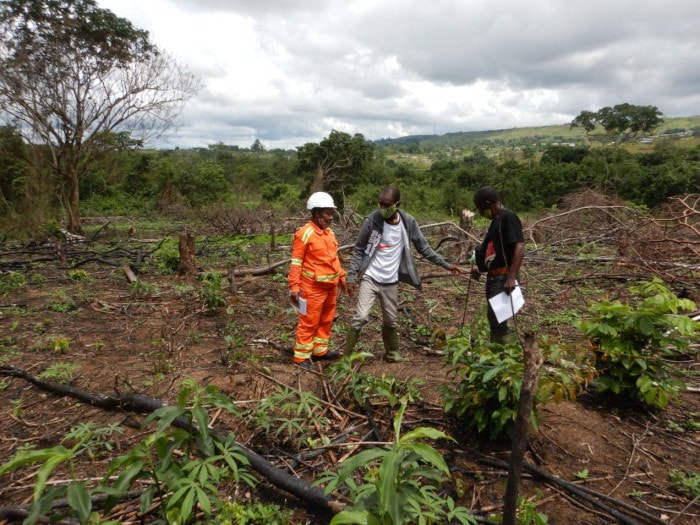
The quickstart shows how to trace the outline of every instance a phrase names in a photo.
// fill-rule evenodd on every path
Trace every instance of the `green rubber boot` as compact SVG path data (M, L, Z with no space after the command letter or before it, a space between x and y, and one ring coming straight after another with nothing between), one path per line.
M348 331L343 351L344 355L349 355L353 352L359 337L360 330L352 328L348 330Z
M382 338L385 351L384 360L388 362L405 362L409 360L400 355L399 348L399 341L396 327L382 326Z

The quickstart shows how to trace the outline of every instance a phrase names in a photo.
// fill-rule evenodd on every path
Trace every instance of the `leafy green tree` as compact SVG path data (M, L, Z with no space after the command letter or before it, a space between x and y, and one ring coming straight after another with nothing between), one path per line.
M544 152L540 160L541 164L552 164L569 163L580 164L589 152L588 148L584 147L558 146L549 146Z
M583 159L579 176L582 185L596 185L607 193L615 193L624 198L628 197L627 189L638 181L640 174L640 168L635 155L622 148L595 148Z
M637 180L633 181L627 189L630 199L646 205L651 208L656 206L670 196L696 192L700 184L700 148L689 150L675 146L673 142L663 141L656 144L652 153L636 156L640 165L641 173Z
M610 107L604 107L595 112L583 111L571 122L570 127L582 127L587 135L591 133L600 125L604 130L608 141L618 143L625 142L641 134L650 133L663 122L662 114L656 106L641 106L623 103Z
M16 205L23 196L28 172L28 162L26 148L17 129L10 126L0 126L0 210L9 211Z
M308 143L297 148L298 160L298 170L302 173L308 173L312 175L310 186L310 191L327 191L333 185L334 189L332 193L341 192L353 187L357 184L363 165L372 158L373 150L372 146L367 142L362 134L351 136L347 133L332 130L330 135L319 143Z
M456 175L456 179L459 184L470 189L475 190L484 185L491 185L495 187L494 180L497 180L497 165L495 161L489 158L483 150L477 149L471 155L464 157L463 161L458 167Z
M191 207L195 207L214 202L221 201L229 194L229 187L223 175L223 167L209 159L201 159L186 155L173 156L160 158L155 167L159 200L162 205L181 203Z
M37 158L50 166L61 181L60 190L68 221L67 229L80 233L79 208L80 199L79 180L88 173L93 162L105 152L125 147L124 141L113 140L112 132L122 136L133 136L140 141L161 135L174 126L183 106L200 88L199 80L150 42L148 32L134 28L130 22L98 7L94 0L16 0L0 3L0 109L10 116L28 144L37 149Z

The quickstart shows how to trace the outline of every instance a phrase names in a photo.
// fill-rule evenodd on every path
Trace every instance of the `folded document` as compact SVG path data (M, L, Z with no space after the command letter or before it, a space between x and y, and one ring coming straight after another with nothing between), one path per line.
M490 306L494 312L499 323L503 322L514 316L522 307L525 303L521 288L518 284L509 295L503 292L489 299Z

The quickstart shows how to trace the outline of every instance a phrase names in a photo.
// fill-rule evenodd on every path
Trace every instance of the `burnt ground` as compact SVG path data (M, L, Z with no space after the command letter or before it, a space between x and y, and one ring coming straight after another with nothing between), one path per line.
M262 275L240 275L223 289L228 308L207 309L200 296L200 280L164 274L148 259L135 269L139 282L146 284L137 295L120 266L110 266L103 260L88 262L82 247L80 257L38 259L37 252L4 243L0 269L22 272L27 284L0 297L0 357L3 365L16 367L36 376L57 362L77 365L71 385L96 393L140 393L173 404L184 378L219 388L244 409L283 387L313 391L324 400L338 391L326 364L318 363L312 373L294 366L284 349L292 345L295 315L288 303L284 264ZM687 390L665 410L653 412L599 398L591 387L579 393L577 400L539 406L539 431L531 433L526 461L545 474L593 490L612 499L593 498L630 517L629 523L655 523L617 504L622 502L656 517L657 523L700 524L700 503L679 492L668 476L674 469L700 474L700 393ZM460 503L482 517L500 513L507 471L499 462L508 462L509 445L488 442L443 413L439 386L453 381L440 354L440 331L449 335L484 323L483 283L444 275L436 267L420 264L425 279L422 293L402 287L401 343L408 363L388 364L377 358L363 365L362 372L405 379L420 378L422 400L409 406L403 427L434 426L455 437L456 443L435 443L452 469L454 493ZM537 243L530 237L522 281L527 303L517 318L518 330L549 336L566 345L586 345L571 323L590 301L624 296L632 281L650 276L647 268L629 262L616 244L607 254L582 257L580 242L575 249L561 240L572 233L565 225L556 236L532 221ZM0 399L0 461L6 462L20 446L49 447L59 444L70 428L82 422L122 425L126 432L116 438L115 453L126 451L145 435L138 424L145 416L121 411L107 411L46 392L18 377L3 377ZM555 524L597 524L625 522L623 518L590 503L561 485L529 470L524 473L521 491ZM250 428L246 420L221 413L212 414L216 428L234 432L238 441L294 475L312 482L324 470L335 469L348 450L340 445L315 458L293 463L289 458L300 451L283 447ZM263 482L251 493L231 491L231 497L264 499L294 509L297 523L321 524L329 521L304 502ZM315 429L331 440L352 426L351 443L369 434L364 412L339 399L327 424ZM4 506L30 503L37 468L28 468L0 478L0 503ZM333 344L340 347L353 310L353 299L341 296ZM381 356L380 323L376 316L361 334L361 348ZM677 364L678 374L689 386L700 386L698 353ZM79 462L79 478L100 478L111 458L99 456ZM391 410L381 405L374 407L373 418L384 439L391 439ZM259 268L286 258L288 246L251 258L244 267ZM197 260L201 270L234 271L223 262L201 251ZM671 276L687 292L698 293L697 273ZM76 260L90 282L75 280ZM110 241L134 247L137 241L117 236ZM338 233L342 243L351 242L353 231ZM435 245L444 232L432 231L429 236ZM125 513L111 518L130 523Z

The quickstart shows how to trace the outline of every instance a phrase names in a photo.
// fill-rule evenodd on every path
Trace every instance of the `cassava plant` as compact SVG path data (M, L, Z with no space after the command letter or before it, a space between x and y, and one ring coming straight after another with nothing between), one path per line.
M186 523L199 507L207 520L224 503L218 494L218 485L225 480L255 486L256 480L247 470L248 461L246 455L235 442L232 433L222 437L210 430L207 407L218 407L240 416L232 400L212 387L201 388L192 380L187 379L183 384L178 396L177 405L160 407L144 420L144 426L155 421L156 427L154 432L128 453L113 460L109 467L104 480L116 475L118 479L104 490L111 496L104 507L108 510L117 502L117 496L126 493L135 482L143 480L152 482L141 496L141 511L145 512L154 501L159 501L163 520L168 523ZM175 421L187 423L173 428Z
M72 428L61 444L51 448L41 449L19 449L12 458L0 467L0 476L27 466L39 466L33 492L33 501L28 515L23 522L26 525L32 525L48 514L55 521L68 517L76 518L80 524L99 523L106 525L118 525L113 521L101 521L97 512L93 510L91 496L98 490L94 487L89 487L84 481L77 479L76 460L87 454L93 459L97 449L106 442L105 436L113 431L117 433L116 427L97 429L91 424ZM62 467L67 467L70 477L69 483L50 485L49 480ZM65 498L68 504L67 509L53 509L54 500ZM65 444L72 444L69 449Z
M156 423L154 431L127 453L112 460L102 482L92 486L76 478L76 459L87 454L91 458L111 452L111 435L119 430L113 427L98 430L91 425L74 427L61 444L51 448L38 450L20 450L6 463L0 466L0 476L26 466L39 465L30 512L24 523L31 525L47 515L53 522L68 517L76 518L80 524L117 524L101 520L100 514L93 508L92 496L107 494L103 514L107 514L124 494L138 481L150 482L140 497L141 512L146 512L155 502L162 515L162 523L187 523L198 508L207 520L216 510L224 507L224 501L218 494L218 485L225 480L254 486L257 480L246 468L248 460L241 448L235 443L233 435L221 436L210 430L207 408L213 406L239 414L231 400L211 387L201 388L192 380L186 380L181 388L176 406L163 406L145 419L144 424ZM67 467L73 481L66 485L62 484L50 485L49 480L63 466ZM69 508L61 510L52 509L54 501L66 497ZM173 423L180 423L175 429Z
M393 408L397 407L402 399L406 399L410 403L422 401L422 395L420 389L424 382L421 378L411 377L406 380L402 380L390 375L382 373L381 378L371 374L361 372L357 366L365 363L367 358L371 358L372 354L364 352L354 352L349 356L337 361L328 368L333 375L334 382L341 384L341 393L346 392L352 396L352 400L357 407L364 408L366 404L378 401L382 403L388 402L389 407Z
M389 525L412 523L429 525L449 523L476 524L476 520L465 507L457 506L452 498L441 493L442 482L449 477L449 468L437 450L421 441L442 439L453 440L449 436L434 428L420 427L401 435L401 423L408 401L403 398L394 421L395 441L387 446L365 450L345 461L338 472L326 472L319 479L318 484L325 484L325 493L329 494L342 485L349 487L353 504L332 518L330 525L352 524Z
M608 392L641 402L650 408L665 408L671 399L677 399L680 391L685 388L684 383L672 377L667 359L685 352L700 330L700 324L681 313L685 311L694 311L695 305L691 300L679 298L665 286L659 278L630 287L632 298L631 303L624 303L618 300L596 302L589 307L592 318L580 322L579 326L584 335L592 341L595 358L595 366L599 374L596 383L598 392Z

